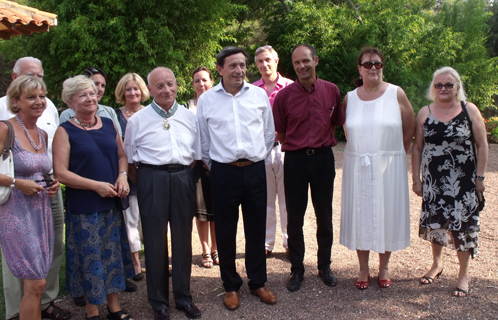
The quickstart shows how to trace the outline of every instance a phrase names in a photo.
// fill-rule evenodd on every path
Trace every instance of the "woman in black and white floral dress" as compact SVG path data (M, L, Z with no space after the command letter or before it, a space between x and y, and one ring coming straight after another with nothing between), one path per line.
M480 229L478 203L484 189L484 174L487 162L488 148L485 127L481 114L474 104L465 102L466 97L459 74L449 66L436 71L429 89L428 98L435 101L418 112L415 139L412 155L413 191L423 198L419 231L420 237L431 242L433 257L432 268L420 279L420 284L432 284L443 272L442 252L443 246L456 249L460 267L458 281L452 295L464 298L469 292L469 278L468 268L470 259L478 255L478 233ZM472 147L472 130L474 135L477 157L475 157ZM461 105L462 100L465 105L472 124L471 124Z

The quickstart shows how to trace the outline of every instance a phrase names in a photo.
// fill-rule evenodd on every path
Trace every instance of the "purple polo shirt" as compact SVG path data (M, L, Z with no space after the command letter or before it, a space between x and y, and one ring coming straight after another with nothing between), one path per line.
M335 84L322 80L317 77L310 92L297 81L282 89L276 97L273 107L273 113L276 132L281 132L286 134L286 139L282 146L282 151L294 151L302 149L315 148L319 148L337 145L334 135L335 126L343 126L345 119L341 102L341 97L339 89Z
M281 89L293 83L294 82L290 79L286 78L282 76L277 72L278 78L277 77L277 82L272 92L271 93L266 90L266 87L264 83L263 78L253 83L253 85L257 86L265 90L269 98L271 106L273 107L274 101L277 94Z

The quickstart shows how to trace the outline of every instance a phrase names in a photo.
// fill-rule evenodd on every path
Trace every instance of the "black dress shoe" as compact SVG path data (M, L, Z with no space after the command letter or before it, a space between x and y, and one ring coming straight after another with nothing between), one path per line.
M127 279L125 281L126 289L123 291L130 292L134 292L138 290L136 289L138 289L136 285Z
M336 286L338 283L336 276L332 274L331 270L328 267L324 269L319 271L319 275L322 279L324 284L328 286Z
M169 320L169 311L167 310L158 310L160 311L155 311L155 315L154 320Z
M82 307L86 305L86 302L84 296L80 296L82 297L77 297L73 298L74 304L80 307Z
M292 292L297 291L300 289L301 283L303 280L303 275L299 273L292 273L287 285L287 289Z
M177 309L184 312L186 316L187 317L191 319L196 319L201 317L201 311L192 303L190 303L190 304L182 306L176 306Z

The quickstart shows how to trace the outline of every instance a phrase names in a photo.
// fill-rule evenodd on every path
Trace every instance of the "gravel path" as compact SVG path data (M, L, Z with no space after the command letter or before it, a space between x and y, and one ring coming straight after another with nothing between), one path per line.
M420 286L418 280L431 267L431 249L429 243L418 238L418 225L421 200L414 193L410 193L411 219L411 248L393 253L390 265L390 273L393 283L392 288L380 289L377 284L378 255L372 252L370 265L372 280L369 290L360 291L354 286L358 270L357 254L339 244L341 185L344 142L334 148L337 172L335 184L333 224L335 237L332 252L332 270L338 275L339 285L333 288L326 287L317 276L316 261L317 244L315 235L316 223L311 203L309 204L305 221L306 254L305 258L306 274L300 291L292 293L286 290L286 283L290 273L290 264L284 252L281 234L277 233L276 251L267 259L268 280L267 285L277 297L278 303L273 306L266 305L250 294L246 284L240 290L241 307L235 311L229 311L223 307L223 289L217 265L209 269L200 268L201 250L195 226L193 233L193 255L191 290L194 302L203 312L203 319L358 319L396 319L400 318L417 319L498 319L498 257L497 252L498 226L496 209L498 205L498 144L491 145L488 168L486 175L486 207L481 214L480 256L470 262L472 292L469 297L457 299L451 296L458 274L458 261L454 251L444 250L445 269L441 279L428 286ZM137 293L120 293L121 305L132 314L135 320L153 319L153 313L147 301L145 281L141 281ZM237 247L237 270L247 282L244 265L244 241L242 223L239 223ZM63 297L59 304L72 311L73 319L84 319L85 309L73 306L69 297ZM186 319L183 313L175 309L171 292L170 297L170 319ZM102 315L107 314L103 305L100 310Z

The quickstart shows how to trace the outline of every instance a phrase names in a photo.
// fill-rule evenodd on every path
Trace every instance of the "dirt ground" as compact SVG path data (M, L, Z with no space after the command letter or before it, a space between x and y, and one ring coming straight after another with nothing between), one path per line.
M235 311L229 311L223 307L223 290L218 266L208 269L200 267L201 249L196 228L192 231L193 253L191 287L193 301L202 311L204 319L401 319L498 319L498 257L497 253L498 225L497 203L498 199L498 144L491 145L485 184L486 207L481 214L480 256L471 261L471 295L466 298L457 298L450 296L455 286L458 272L458 261L454 251L444 250L445 266L443 276L432 285L420 286L419 279L431 267L431 249L429 243L417 237L421 199L411 192L410 196L411 218L411 246L405 250L394 252L391 259L390 272L393 283L392 288L380 289L377 284L378 255L373 253L370 260L371 284L368 290L360 291L355 286L358 270L357 254L339 244L342 167L344 143L334 148L337 172L335 184L333 207L334 240L331 269L338 275L339 285L332 288L325 286L317 275L317 262L316 221L311 203L309 203L305 219L306 267L305 279L300 290L292 293L285 288L290 274L290 263L282 246L282 235L278 229L275 251L267 260L268 287L277 297L278 303L272 306L266 305L250 294L246 284L240 289L240 308ZM130 312L136 320L153 319L153 312L147 301L145 281L140 281L137 293L120 293L121 306ZM247 283L244 265L244 233L240 221L237 243L237 269ZM73 305L69 297L64 297L57 303L73 312L73 319L85 319L85 310ZM186 319L183 313L175 309L171 292L170 297L170 319ZM103 320L107 312L103 305L100 310Z

